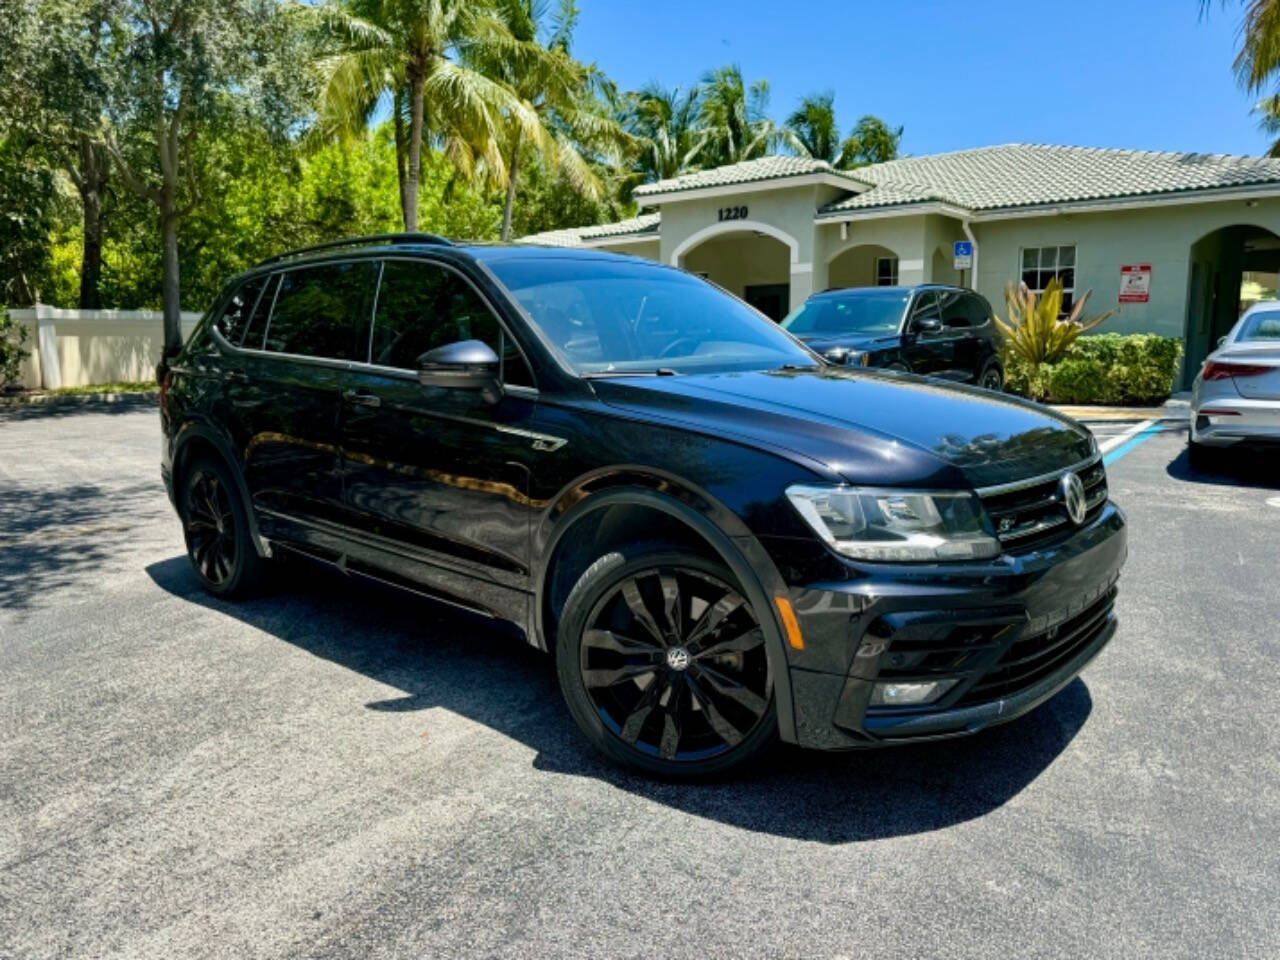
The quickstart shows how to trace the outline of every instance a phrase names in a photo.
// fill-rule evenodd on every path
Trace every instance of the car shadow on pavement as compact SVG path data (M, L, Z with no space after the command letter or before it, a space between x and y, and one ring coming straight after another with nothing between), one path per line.
M908 835L935 830L990 813L1033 782L1069 744L1090 714L1092 702L1086 685L1078 678L1045 705L1020 720L969 737L894 748L825 754L779 745L744 773L715 782L690 784L657 781L619 769L604 761L578 732L562 702L550 658L528 646L519 630L433 602L299 563L283 577L277 591L249 601L228 604L201 590L184 555L150 565L146 571L158 586L176 596L234 618L329 661L403 691L404 696L365 705L375 711L415 711L441 706L524 743L536 752L535 768L558 774L591 777L681 811L757 832L831 844Z
M1190 465L1187 451L1185 447L1166 467L1167 474L1174 479L1197 484L1274 489L1280 489L1280 450L1250 449L1224 449L1216 451L1210 468L1206 470L1193 470Z

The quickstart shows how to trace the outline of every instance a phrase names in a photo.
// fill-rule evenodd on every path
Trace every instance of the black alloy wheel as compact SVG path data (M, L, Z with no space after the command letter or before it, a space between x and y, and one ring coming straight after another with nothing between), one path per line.
M1002 391L1002 378L1000 370L992 364L984 370L979 380L979 384L982 388L998 392Z
M184 536L191 565L205 589L217 595L227 597L242 595L258 583L262 570L262 562L251 542L244 506L227 468L216 460L204 459L192 465L186 474L183 486L182 513Z
M617 553L587 570L566 605L565 625L573 630L574 650L559 650L561 682L579 725L614 759L660 774L673 775L709 773L736 765L768 742L776 729L773 701L773 676L764 633L754 610L723 567L694 554L662 553L627 560Z

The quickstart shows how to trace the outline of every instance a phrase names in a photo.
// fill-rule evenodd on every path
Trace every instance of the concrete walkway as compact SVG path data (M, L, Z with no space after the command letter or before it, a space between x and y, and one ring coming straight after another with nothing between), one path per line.
M1126 420L1141 421L1150 419L1183 421L1189 419L1190 391L1176 393L1160 406L1130 407L1117 407L1097 405L1055 405L1052 409L1077 419L1086 420Z

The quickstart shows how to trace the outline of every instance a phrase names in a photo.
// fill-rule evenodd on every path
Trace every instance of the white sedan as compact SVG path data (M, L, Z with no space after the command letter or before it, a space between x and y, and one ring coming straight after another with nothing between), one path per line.
M1206 360L1193 385L1189 442L1189 460L1193 469L1203 469L1210 464L1215 449L1255 442L1274 443L1280 450L1280 301L1271 300L1258 302L1246 312Z

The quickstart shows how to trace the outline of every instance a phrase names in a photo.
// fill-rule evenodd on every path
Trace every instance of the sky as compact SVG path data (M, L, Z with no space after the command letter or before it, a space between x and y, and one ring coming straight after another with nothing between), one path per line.
M866 112L905 128L901 152L914 155L1013 142L1258 155L1269 145L1249 111L1256 99L1239 88L1231 68L1238 42L1239 3L1215 4L1203 19L1198 0L1021 0L879 0L769 0L645 0L582 0L572 53L603 68L623 89L636 89L649 82L688 87L709 67L739 63L748 82L765 77L771 85L770 114L780 123L803 95L832 90L842 135Z

